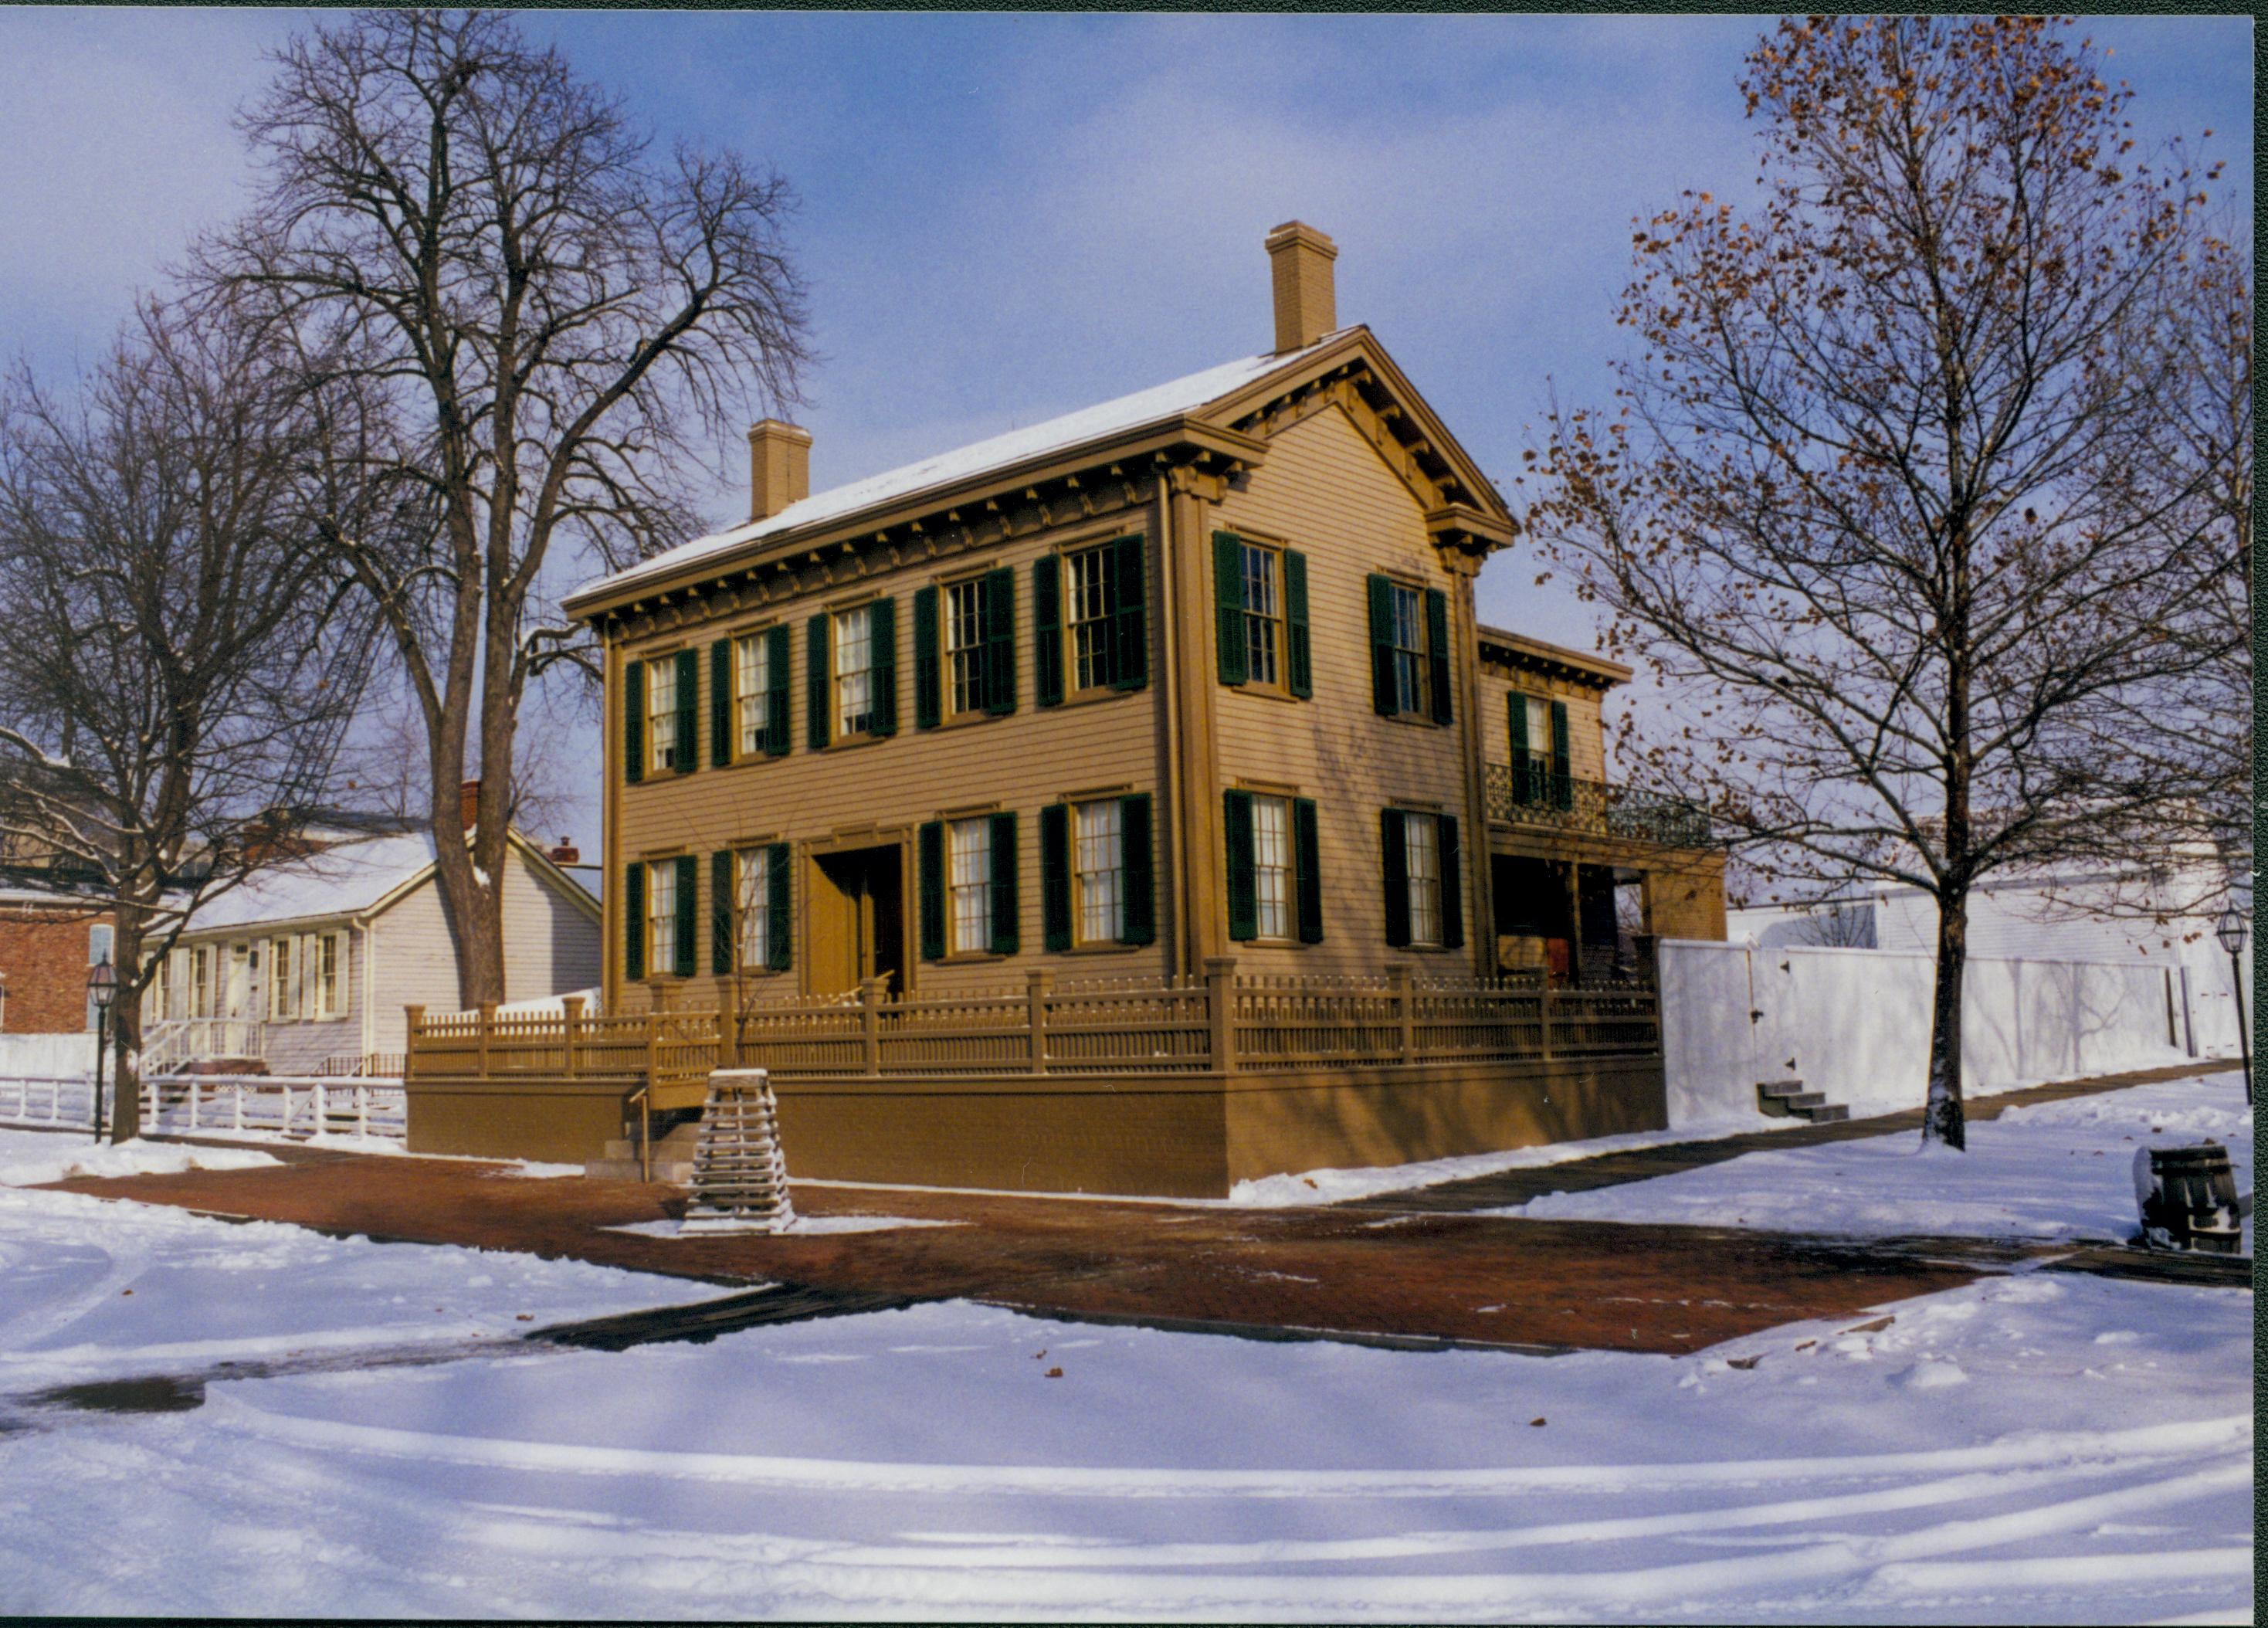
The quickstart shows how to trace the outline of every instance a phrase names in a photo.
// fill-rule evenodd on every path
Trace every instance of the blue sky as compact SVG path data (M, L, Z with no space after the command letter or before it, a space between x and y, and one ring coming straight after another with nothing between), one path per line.
M1628 268L1629 221L1688 188L1752 191L1754 139L1734 83L1764 20L1741 18L556 13L525 18L661 129L770 161L803 195L795 235L824 360L809 379L814 486L821 488L1270 346L1265 231L1296 216L1336 237L1340 320L1369 323L1484 467L1508 483L1547 383L1579 400L1603 397L1621 339L1611 313ZM225 218L243 196L244 163L229 114L265 77L259 52L309 19L295 11L0 11L0 352L52 372L99 352L127 303L198 225ZM2133 117L2146 136L2213 129L2237 197L2251 195L2252 26L2249 18L2088 18L2139 94ZM1480 583L1483 617L1588 648L1591 616L1518 552L1492 560ZM744 453L732 446L715 517L738 517Z

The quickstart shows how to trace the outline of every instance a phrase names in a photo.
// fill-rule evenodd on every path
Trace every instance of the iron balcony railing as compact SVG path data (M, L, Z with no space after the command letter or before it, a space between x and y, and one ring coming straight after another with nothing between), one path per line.
M1491 821L1629 839L1679 848L1704 848L1712 843L1711 823L1706 808L1686 800L1550 772L1547 761L1518 764L1490 762L1485 765L1487 811Z

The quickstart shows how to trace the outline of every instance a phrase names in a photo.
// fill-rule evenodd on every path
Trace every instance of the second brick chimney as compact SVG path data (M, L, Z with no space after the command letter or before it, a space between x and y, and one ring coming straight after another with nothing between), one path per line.
M751 463L751 521L768 519L809 494L809 451L813 438L809 431L780 420L767 418L752 426L748 432Z
M1304 348L1337 328L1333 264L1338 251L1330 237L1296 219L1274 227L1263 242L1271 260L1276 350L1278 354Z

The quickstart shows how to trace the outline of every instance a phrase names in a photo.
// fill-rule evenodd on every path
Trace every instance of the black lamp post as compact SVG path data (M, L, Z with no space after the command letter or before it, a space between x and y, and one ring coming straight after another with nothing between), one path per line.
M107 1015L116 994L116 975L106 954L90 971L86 988L95 1006L98 1022L98 1047L93 1087L93 1138L99 1143L103 1136L103 1079L105 1058L107 1048Z
M2233 901L2221 913L2216 924L2216 937L2231 960L2233 986L2236 998L2241 1056L2243 1066L2247 1104L2254 1101L2249 1049L2249 1023L2246 1017L2240 958L2247 939L2248 924L2246 916Z

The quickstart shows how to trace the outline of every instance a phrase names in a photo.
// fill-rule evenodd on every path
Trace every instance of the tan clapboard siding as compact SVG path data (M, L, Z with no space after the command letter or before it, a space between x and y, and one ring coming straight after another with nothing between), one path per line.
M1483 755L1485 762L1503 763L1510 762L1510 697L1515 694L1565 702L1568 715L1572 772L1577 778L1606 781L1601 692L1593 687L1537 673L1505 671L1492 665L1482 667L1479 677L1483 704ZM1549 740L1537 744L1536 749L1549 751Z
M1396 963L1452 976L1469 969L1463 952L1389 950L1385 945L1379 810L1391 802L1435 807L1460 820L1468 940L1477 930L1474 854L1486 851L1468 814L1462 728L1380 718L1373 710L1366 578L1380 571L1412 578L1457 598L1462 585L1443 567L1425 530L1420 503L1336 407L1279 432L1244 491L1229 491L1219 512L1221 526L1302 550L1307 556L1314 694L1298 703L1216 684L1223 785L1283 785L1317 800L1325 939L1314 946L1236 945L1233 951L1256 971L1373 972ZM1451 664L1461 686L1470 671L1469 658Z
M606 765L619 812L608 837L608 933L621 934L621 877L626 863L687 852L697 855L697 976L685 998L711 1002L709 855L717 850L783 840L797 845L793 892L798 964L787 973L747 975L746 993L755 1000L799 992L803 986L804 930L810 918L806 846L870 828L877 843L903 840L908 846L903 887L910 942L917 952L917 886L910 847L915 826L948 814L1012 810L1019 814L1020 954L951 962L913 962L911 985L924 993L946 993L1021 983L1027 971L1046 968L1064 977L1161 973L1174 919L1164 849L1166 807L1153 801L1156 942L1143 947L1049 954L1043 951L1038 810L1073 792L1159 792L1162 656L1160 557L1147 507L1022 537L988 549L906 566L828 593L625 643L622 657L637 660L690 645L700 652L699 765L690 775L651 775L639 785L622 785L620 701L609 705ZM1140 691L1037 708L1030 565L1043 554L1139 532L1149 537L1150 686ZM914 724L912 594L919 587L1005 566L1014 571L1017 711L920 730ZM881 593L897 600L898 733L886 740L810 750L806 744L806 622L822 609L865 601ZM791 628L791 752L717 769L708 760L708 647L715 639L784 622ZM622 947L609 939L606 961L611 1001L619 1009L640 1009L644 998L610 987L622 977Z

